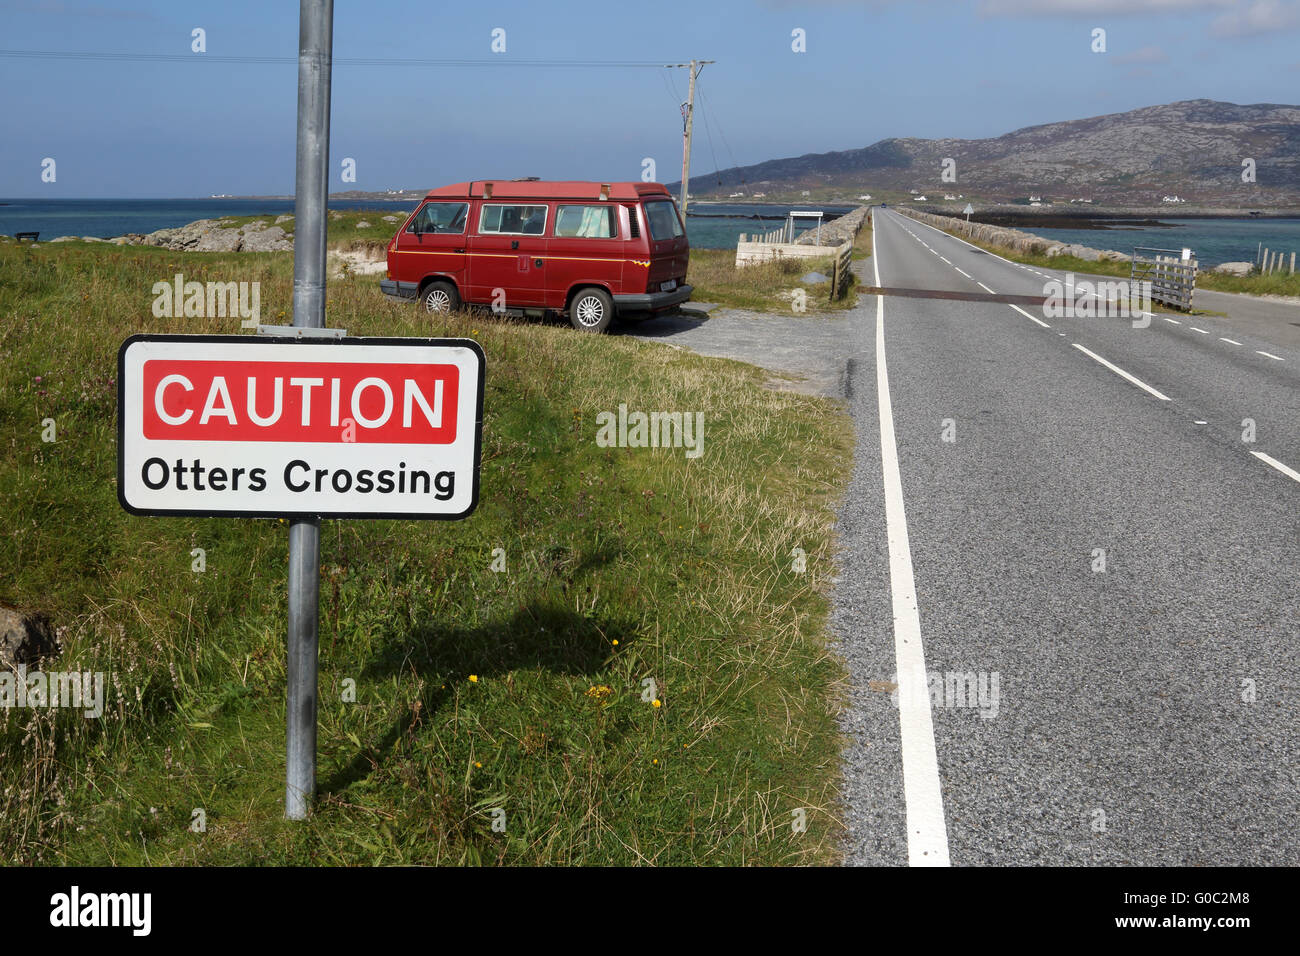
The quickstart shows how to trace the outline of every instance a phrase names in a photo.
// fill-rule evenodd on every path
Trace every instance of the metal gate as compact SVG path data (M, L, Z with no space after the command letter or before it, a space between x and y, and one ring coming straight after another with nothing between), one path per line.
M1133 283L1150 282L1151 299L1187 312L1191 310L1197 270L1197 260L1191 250L1172 250L1143 247L1135 247L1131 265L1131 279Z

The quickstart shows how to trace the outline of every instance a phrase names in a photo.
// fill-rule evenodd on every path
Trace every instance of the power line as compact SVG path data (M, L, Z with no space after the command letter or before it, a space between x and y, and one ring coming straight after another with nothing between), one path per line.
M623 60L609 61L544 59L540 58L510 58L499 56L488 59L429 59L378 57L335 57L332 61L335 66L427 67L511 67L642 69L648 68L663 69L666 65L659 61L637 61ZM43 59L124 62L198 62L263 65L297 64L298 56L269 56L221 55L202 53L176 54L120 53L89 51L56 51L0 50L0 58L23 59Z
M739 169L741 168L737 162L734 154L725 135L725 131L722 126L720 121L718 121L720 137L724 143L724 147L731 161L732 168ZM706 115L712 112L711 105L707 102L707 98L701 87L700 91L702 106L705 107ZM740 176L741 181L741 185L747 185L746 180L742 172Z

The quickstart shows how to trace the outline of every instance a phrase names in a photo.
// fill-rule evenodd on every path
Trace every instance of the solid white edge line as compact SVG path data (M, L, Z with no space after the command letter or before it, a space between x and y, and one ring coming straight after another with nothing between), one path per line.
M877 295L876 358L880 435L898 687L897 691L909 866L950 866L950 860L920 625L887 372L884 332L884 295ZM877 289L881 287L877 242L878 229L873 228L873 265Z
M1263 461L1294 480L1300 483L1300 473L1262 452L1252 450L1251 454Z
M1149 386L1122 369L1077 343L1072 343L1073 347L1083 352L1096 361L1135 385L1146 391L1162 401L1170 401L1169 397Z

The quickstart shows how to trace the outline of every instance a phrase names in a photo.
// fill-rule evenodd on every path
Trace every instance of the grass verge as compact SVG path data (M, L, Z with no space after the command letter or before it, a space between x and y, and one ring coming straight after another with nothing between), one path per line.
M840 410L824 400L766 389L762 371L620 336L583 336L564 326L510 322L464 313L438 320L382 298L372 277L329 284L328 323L360 335L452 335L478 338L487 356L481 506L464 522L326 521L321 542L319 801L309 822L283 822L286 526L276 521L130 517L117 506L115 487L116 349L131 332L237 332L238 319L154 319L151 286L182 271L188 280L260 281L264 322L291 320L291 254L183 254L160 249L74 243L0 248L0 587L0 599L51 613L64 650L46 669L106 672L109 687L102 719L62 710L0 708L0 861L12 864L775 864L831 862L836 856L839 749L833 702L840 669L823 644L834 507L848 472L851 439ZM595 415L623 404L634 410L703 411L703 451L597 448ZM807 552L807 573L793 571L793 548ZM806 810L807 832L792 829L793 811ZM195 572L195 549L204 549L206 570ZM41 440L52 418L57 441Z

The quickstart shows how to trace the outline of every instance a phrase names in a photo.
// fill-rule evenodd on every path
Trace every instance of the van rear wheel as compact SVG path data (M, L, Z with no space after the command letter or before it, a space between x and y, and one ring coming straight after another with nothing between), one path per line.
M614 315L613 299L604 290L592 287L580 290L574 297L571 303L569 313L570 321L574 328L586 332L600 333L605 331L611 323Z
M460 300L456 289L451 283L438 281L432 283L425 288L421 294L421 301L426 311L432 313L446 314L454 311L460 307Z

